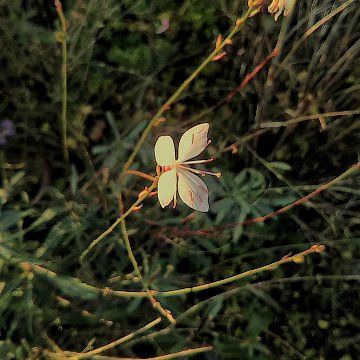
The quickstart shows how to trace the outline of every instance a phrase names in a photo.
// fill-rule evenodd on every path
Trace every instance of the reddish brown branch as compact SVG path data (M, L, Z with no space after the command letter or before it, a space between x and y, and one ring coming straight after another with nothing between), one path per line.
M250 82L250 80L254 78L264 67L272 58L277 56L279 52L277 48L276 48L258 65L257 65L253 71L247 74L243 81L227 95L222 99L213 105L190 118L190 123L203 117L212 111L229 102Z
M277 56L279 52L277 48L275 48L259 65L255 67L255 68L252 72L247 74L245 78L240 84L239 86L234 89L221 101L226 102L227 102L231 101L233 97L243 89L249 82L253 77L255 77L272 58Z
M181 229L177 227L165 227L165 229L170 231L178 236L190 236L197 235L204 236L215 235L216 232L227 229L234 228L238 226L244 226L264 222L269 219L273 218L281 214L282 214L296 206L300 205L306 202L315 197L327 189L345 178L360 169L360 161L351 167L346 171L337 177L330 181L326 183L321 185L315 190L309 194L284 207L260 217L253 218L240 222L230 223L206 229L200 230ZM153 223L154 225L157 223Z
M339 176L328 182L322 185L312 192L304 197L288 205L277 210L260 217L253 218L240 222L231 223L211 228L212 229L202 230L205 232L212 232L235 227L248 225L256 223L260 223L272 218L276 217L276 216L286 212L294 207L302 204L308 201L338 182L352 173L360 169L360 161L356 164L355 164L345 172Z

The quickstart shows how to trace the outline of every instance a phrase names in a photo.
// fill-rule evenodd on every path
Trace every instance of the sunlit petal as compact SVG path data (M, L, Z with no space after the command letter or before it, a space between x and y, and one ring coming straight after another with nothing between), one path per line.
M179 195L183 202L193 209L203 212L207 212L209 209L208 191L207 187L205 183L202 179L188 171L182 169L178 169L178 189Z
M186 131L182 136L179 143L179 147L178 162L183 162L188 160L197 156L205 149L208 144L208 140L207 136L209 128L209 123L203 123L192 128Z
M169 166L174 164L175 162L175 151L173 139L169 136L160 136L156 142L154 152L155 150L155 156L157 164L161 166Z
M177 170L173 169L163 173L160 177L158 183L158 197L160 204L163 208L171 203L176 194L176 183L177 185L176 171Z

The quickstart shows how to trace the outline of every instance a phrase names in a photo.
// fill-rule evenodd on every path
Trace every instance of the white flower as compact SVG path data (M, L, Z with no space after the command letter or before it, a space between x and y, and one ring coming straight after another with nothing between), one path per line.
M206 138L209 128L209 123L204 123L187 130L181 137L178 150L178 160L175 159L175 149L173 139L169 136L160 136L155 145L155 156L157 164L160 166L163 172L160 176L158 183L158 198L160 203L163 208L171 203L173 199L175 208L177 201L176 195L178 188L179 195L183 202L193 209L203 212L209 211L208 190L204 180L193 174L207 175L213 175L219 178L222 174L191 168L189 165L207 163L213 159L188 161L197 156L212 142Z
M294 4L294 0L273 0L269 6L268 5L268 10L270 14L275 14L274 17L275 21L277 21L278 17L283 13L285 17L289 14Z

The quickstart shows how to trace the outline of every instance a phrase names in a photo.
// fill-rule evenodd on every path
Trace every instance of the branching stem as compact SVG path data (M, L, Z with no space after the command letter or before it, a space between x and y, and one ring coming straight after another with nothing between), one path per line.
M165 111L168 110L173 103L179 96L200 73L213 59L224 47L240 29L251 14L253 10L252 9L248 9L242 18L238 19L234 27L227 37L218 45L198 67L180 86L170 98L165 102L154 116L149 122L142 134L139 140L135 146L133 151L124 165L122 171L122 176L124 176L133 162L136 156L148 135L152 128Z

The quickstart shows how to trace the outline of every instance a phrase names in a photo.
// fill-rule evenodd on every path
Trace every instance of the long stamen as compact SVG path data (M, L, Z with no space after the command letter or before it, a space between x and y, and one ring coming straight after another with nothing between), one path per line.
M213 158L209 158L211 159L201 160L195 160L183 162L182 164L190 165L191 164L199 164L206 163L210 162L214 160Z
M199 170L189 167L187 167L179 165L178 167L183 169L186 170L190 171L194 173L199 174L203 176L208 175L216 176L218 178L222 177L220 172L216 173L203 170Z

